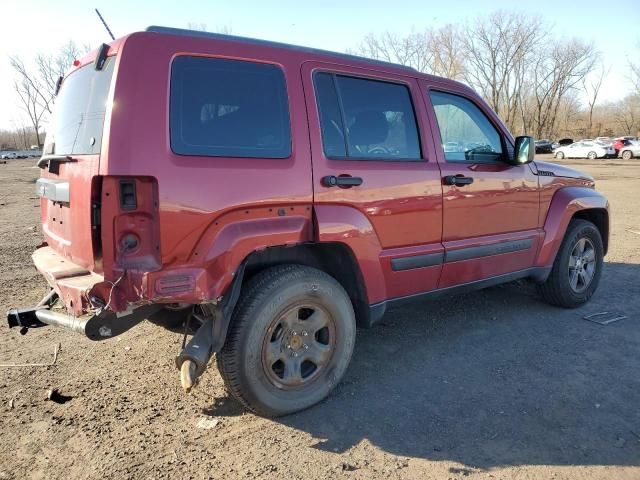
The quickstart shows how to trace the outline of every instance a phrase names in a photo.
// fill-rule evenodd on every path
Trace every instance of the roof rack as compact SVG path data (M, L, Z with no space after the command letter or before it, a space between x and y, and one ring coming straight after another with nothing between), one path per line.
M180 36L196 37L243 43L249 45L257 45L273 47L292 50L302 52L325 55L337 58L352 60L368 64L384 66L404 69L413 72L417 71L412 67L385 61L372 59L355 55L289 44L259 39L217 33L167 27L159 26L148 26L145 31Z

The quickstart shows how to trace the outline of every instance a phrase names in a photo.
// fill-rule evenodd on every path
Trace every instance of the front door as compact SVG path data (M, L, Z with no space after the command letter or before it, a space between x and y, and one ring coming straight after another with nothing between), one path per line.
M435 289L441 270L443 247L441 242L442 222L442 188L431 133L416 78L320 62L304 63L302 73L309 120L313 170L314 207L318 223L318 238L322 241L341 241L351 246L364 270L371 267L370 273L382 265L383 287L368 292L370 303Z
M435 128L434 137L440 138L437 155L442 175L443 190L443 243L446 251L445 262L439 286L443 288L489 278L532 267L541 232L538 228L539 194L537 177L528 165L511 165L504 160L513 148L510 137L490 109L462 90L437 89L423 83L423 93Z

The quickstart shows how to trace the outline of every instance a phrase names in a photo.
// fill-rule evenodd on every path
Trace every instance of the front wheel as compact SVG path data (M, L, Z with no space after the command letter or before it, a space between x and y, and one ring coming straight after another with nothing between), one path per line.
M336 280L320 270L300 265L284 265L271 268L259 273L244 287L240 301L234 312L225 344L216 361L227 390L247 408L263 416L274 417L288 414L305 409L323 400L342 378L350 361L355 341L355 316L349 296Z
M627 160L629 160L633 158L633 153L629 150L627 150L622 152L622 159Z
M603 266L604 249L600 232L594 224L585 220L577 219L571 221L555 260L550 274L546 281L538 287L540 294L548 303L567 308L576 308L590 300L599 283Z
M559 159L563 159L565 156L563 152L558 152L555 154L555 158Z

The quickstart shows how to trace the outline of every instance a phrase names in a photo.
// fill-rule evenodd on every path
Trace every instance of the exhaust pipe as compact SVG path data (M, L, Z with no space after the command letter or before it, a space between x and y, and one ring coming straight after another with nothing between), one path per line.
M82 334L94 341L99 341L108 339L121 334L133 327L158 310L160 306L154 304L141 306L135 309L130 313L121 316L109 311L103 311L93 315L77 317L64 313L53 311L43 307L43 308L38 307L34 312L36 318L41 322L45 324L65 328Z
M47 309L40 309L35 311L35 315L41 322L49 325L61 327L69 329L79 333L85 334L87 324L91 317L75 317L67 314L55 312Z

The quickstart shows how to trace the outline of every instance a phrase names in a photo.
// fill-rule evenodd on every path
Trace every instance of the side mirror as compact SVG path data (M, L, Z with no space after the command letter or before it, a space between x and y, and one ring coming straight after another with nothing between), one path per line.
M518 136L515 140L515 145L514 156L511 162L515 165L520 165L529 163L534 160L535 150L534 138L530 136Z

